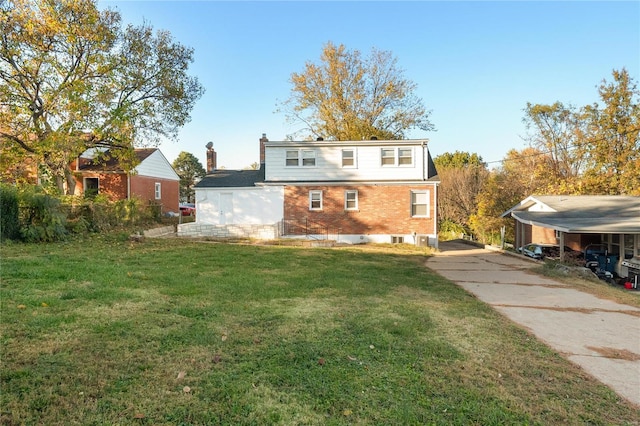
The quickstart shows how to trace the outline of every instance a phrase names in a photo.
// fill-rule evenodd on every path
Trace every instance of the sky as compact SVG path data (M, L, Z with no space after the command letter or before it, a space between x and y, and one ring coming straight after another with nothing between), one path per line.
M445 1L153 1L99 0L98 7L119 10L124 24L149 24L156 29L168 30L176 42L195 49L189 73L197 78L206 90L191 112L191 121L181 129L177 142L164 141L159 148L171 163L182 150L191 153L206 167L206 144L211 141L217 154L218 168L241 169L259 161L259 140L263 133L272 141L283 140L302 126L288 124L284 114L276 112L279 105L291 96L290 74L303 72L306 62L319 63L323 47L328 41L368 56L373 48L391 52L404 76L418 85L415 93L430 112L435 132L410 131L409 139L429 139L429 150L434 157L446 152L463 151L479 154L490 166L496 166L509 150L527 148L527 130L522 120L526 104L552 104L557 101L578 107L599 102L597 87L604 81L612 81L612 70L626 68L636 83L640 83L640 2L636 1Z

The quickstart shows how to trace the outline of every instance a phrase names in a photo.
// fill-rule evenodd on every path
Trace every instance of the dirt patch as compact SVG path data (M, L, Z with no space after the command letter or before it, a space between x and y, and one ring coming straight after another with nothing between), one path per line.
M587 349L594 351L598 353L607 358L624 360L631 361L640 361L640 355L625 349L621 349L605 347L599 347L587 346Z

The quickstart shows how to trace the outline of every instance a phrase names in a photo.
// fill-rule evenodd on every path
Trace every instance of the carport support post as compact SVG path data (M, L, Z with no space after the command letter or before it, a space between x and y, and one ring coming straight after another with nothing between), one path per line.
M560 251L559 249L560 257L560 261L563 262L564 262L565 258L565 253L564 248L565 242L564 244L565 238L565 234L563 231L559 231L559 241Z

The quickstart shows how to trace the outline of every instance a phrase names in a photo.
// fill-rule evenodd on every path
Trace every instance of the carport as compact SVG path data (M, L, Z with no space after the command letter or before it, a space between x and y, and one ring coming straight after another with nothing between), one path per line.
M628 196L547 196L530 196L504 213L501 217L512 217L515 221L515 246L519 247L528 243L538 243L557 244L560 248L560 259L564 261L565 245L582 252L587 244L600 243L606 245L609 253L617 255L615 270L620 276L626 277L637 268L640 272L640 197Z

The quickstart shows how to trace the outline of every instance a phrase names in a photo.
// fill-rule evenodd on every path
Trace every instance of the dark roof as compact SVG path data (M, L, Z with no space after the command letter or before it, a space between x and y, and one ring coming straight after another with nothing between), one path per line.
M255 184L264 182L265 178L264 166L257 170L228 170L224 169L218 170L206 175L199 183L194 186L197 188L203 188L208 187L212 188L221 187L252 187L257 185Z
M87 158L79 157L79 171L108 172L106 171L117 172L122 172L123 170L118 160L114 158L109 158L107 161L97 162ZM134 151L139 163L143 161L156 151L158 148L141 148L139 149L135 149Z
M640 197L630 196L539 196L529 197L503 214L502 217L511 216L522 223L529 224L571 233L640 233ZM529 211L534 205L538 208Z

